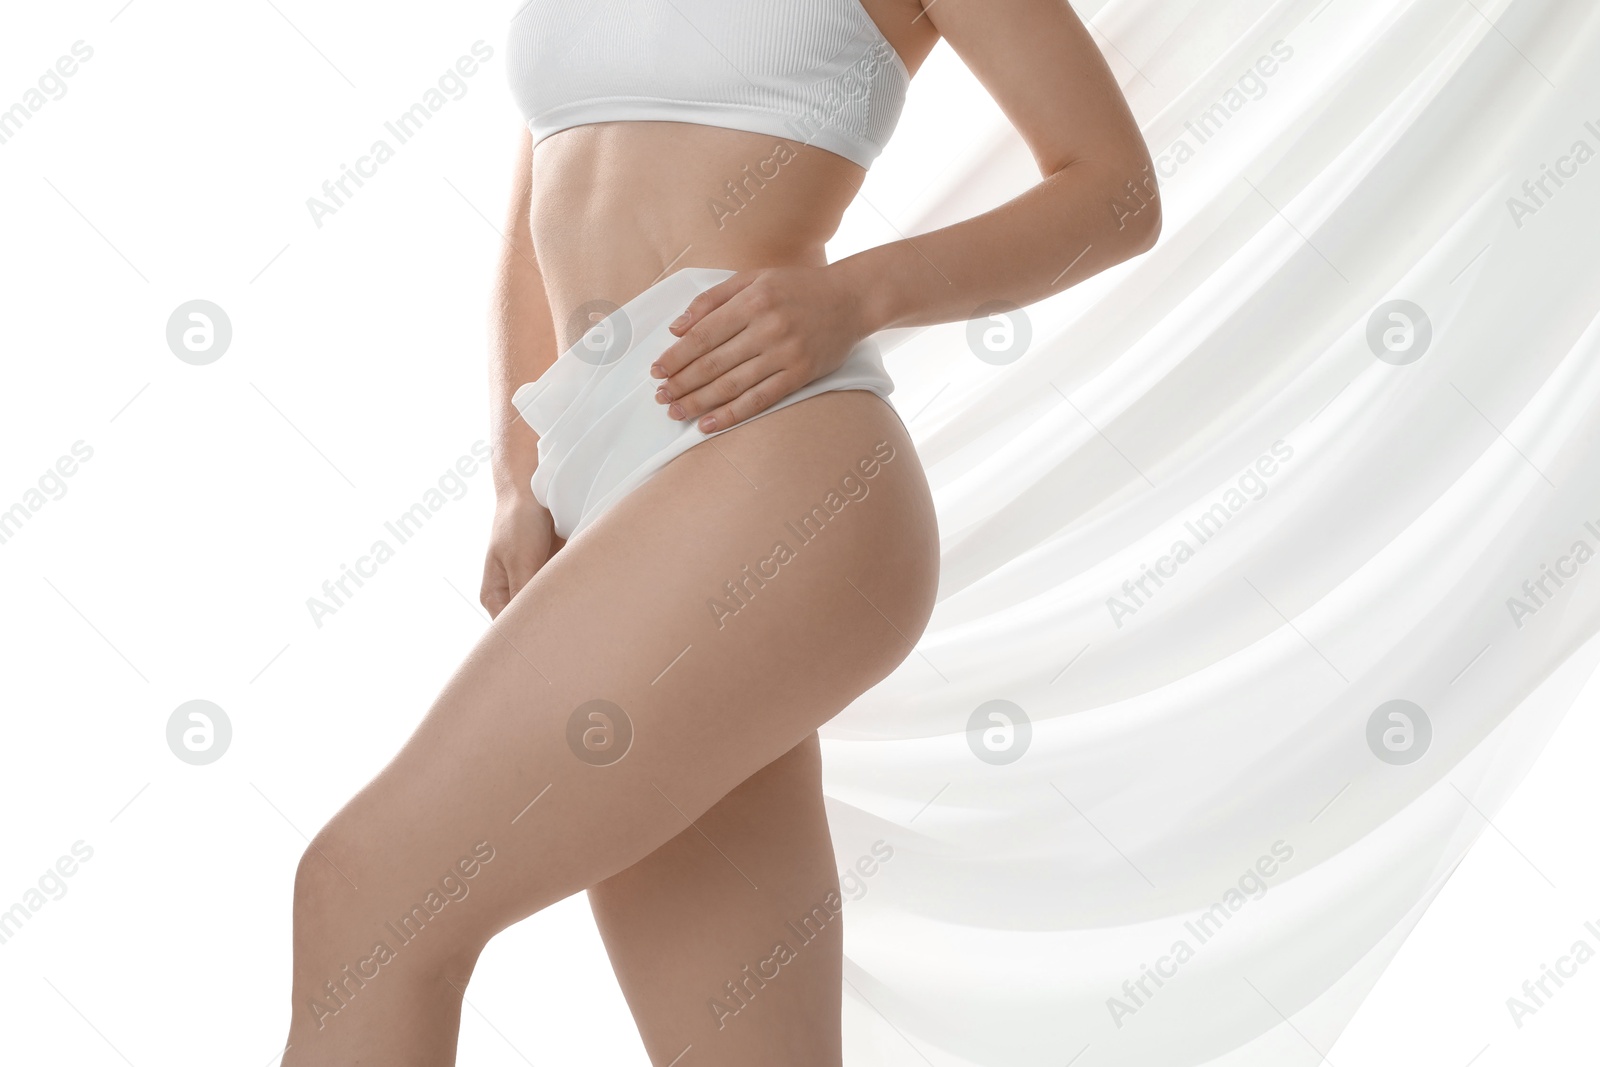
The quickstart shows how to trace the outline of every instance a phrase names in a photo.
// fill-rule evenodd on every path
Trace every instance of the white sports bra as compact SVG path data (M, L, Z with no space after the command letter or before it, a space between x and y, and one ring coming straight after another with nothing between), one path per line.
M535 142L573 126L617 120L675 121L768 134L830 150L866 168L879 155L898 122L911 74L858 0L527 0L510 21L507 43L507 77Z

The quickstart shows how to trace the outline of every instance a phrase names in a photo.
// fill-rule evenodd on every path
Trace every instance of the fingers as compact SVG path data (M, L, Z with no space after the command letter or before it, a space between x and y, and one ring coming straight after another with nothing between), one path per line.
M659 355L651 367L652 378L663 379L655 395L658 402L668 405L668 415L677 421L695 420L704 434L726 429L769 408L810 379L787 362L800 362L793 352L768 351L782 332L785 320L775 313L775 298L769 287L752 286L762 271L738 273L698 295L668 329L679 338Z
M703 398L689 403L696 394L726 376L742 371L746 376L743 380L748 384L749 362L760 357L762 346L749 331L745 331L705 353L659 385L655 397L658 403L672 405L671 416L678 419L693 418L732 396ZM774 372L769 367L762 376Z
M737 274L704 291L692 300L683 314L669 325L669 330L680 339L664 350L652 365L651 371L653 378L668 378L706 353L725 343L743 328L743 321L734 316L713 314L754 279L755 274Z
M480 603L489 613L492 619L497 616L511 600L511 592L507 573L496 557L492 554L486 558L480 593Z
M508 561L508 586L510 598L514 598L521 589L526 586L538 569L527 557L521 557Z
M725 311L700 320L688 327L678 340L661 352L652 365L651 377L670 380L739 336L746 326L745 321Z
M718 405L698 422L699 429L706 434L731 427L764 411L791 393L798 387L792 375L787 372L781 371L755 381L740 390L727 402Z
M762 354L751 354L750 357L732 365L723 373L713 374L703 373L696 376L705 382L677 399L668 401L658 392L657 402L668 403L667 414L677 421L693 421L734 400L748 390L781 369L770 357ZM714 353L693 364L690 370L718 355Z
M669 329L678 335L721 305L752 282L756 276L756 272L739 272L699 294L688 306L682 315L669 324Z
M493 554L486 560L480 602L493 618L497 617L522 588L526 586L545 561L536 561L535 554L525 553L512 558L506 558ZM550 555L554 554L565 542L558 538L554 542Z

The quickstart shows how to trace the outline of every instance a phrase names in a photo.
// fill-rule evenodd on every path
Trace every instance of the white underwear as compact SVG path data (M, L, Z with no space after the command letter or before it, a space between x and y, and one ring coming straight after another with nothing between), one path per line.
M694 419L675 421L653 397L661 383L648 370L657 356L678 339L666 328L698 294L736 273L732 270L692 267L675 271L606 316L568 349L535 381L519 386L511 401L538 436L538 464L530 484L535 497L551 514L556 535L568 539L680 454L727 429L707 434L699 430ZM893 387L874 339L858 342L838 369L816 380L767 408L764 415L827 391L866 389L887 400Z

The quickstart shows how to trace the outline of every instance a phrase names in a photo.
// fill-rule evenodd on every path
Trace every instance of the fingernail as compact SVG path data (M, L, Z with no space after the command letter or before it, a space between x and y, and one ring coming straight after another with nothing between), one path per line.
M672 398L664 385L656 391L655 398L658 403L665 403Z
M651 364L650 373L653 378L666 378L667 376L662 366L658 363Z
M714 417L708 416L700 421L699 427L703 432L708 433L715 431L717 427L717 423Z
M676 330L680 328L689 321L689 314L685 312L675 319L669 325L669 329Z
M682 419L685 414L681 404L674 403L668 409L669 416L674 419Z

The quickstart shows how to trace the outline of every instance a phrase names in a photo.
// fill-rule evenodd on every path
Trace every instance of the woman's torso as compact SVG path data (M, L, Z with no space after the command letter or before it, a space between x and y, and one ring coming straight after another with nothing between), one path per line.
M734 269L825 263L824 249L865 176L865 167L845 156L874 152L869 137L886 138L900 107L897 93L937 40L914 0L791 0L797 12L777 8L777 26L751 20L708 39L691 25L694 17L713 15L720 0L668 4L697 36L671 39L670 26L589 29L587 37L564 42L558 25L570 9L548 10L570 0L529 0L544 27L513 27L511 78L524 111L547 109L534 123L550 123L553 102L600 118L547 134L534 146L531 233L561 349L571 345L589 324L573 320L578 308L596 301L620 305L672 270L692 266ZM607 118L618 107L600 98L611 88L648 86L652 95L724 100L739 108L752 94L743 87L761 83L760 59L737 53L739 65L756 75L718 84L721 58L738 47L788 49L802 66L821 48L837 68L859 50L876 52L885 66L857 62L847 84L860 86L853 120L857 139L834 151L789 136L684 121L693 111L663 122ZM780 75L775 99L779 108L831 106L806 78ZM685 61L716 69L697 80L671 68L662 77L632 69L649 63L638 50L666 48L658 62L669 65L676 49L688 54ZM818 33L852 38L840 59L834 42L776 43L745 39L756 33L809 32L814 23ZM794 114L784 128L804 132L806 119ZM615 42L616 56L595 45L596 41ZM739 0L744 10L760 10L752 0ZM815 23L819 11L832 22ZM659 3L640 5L661 13Z

